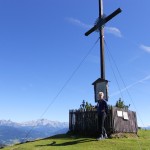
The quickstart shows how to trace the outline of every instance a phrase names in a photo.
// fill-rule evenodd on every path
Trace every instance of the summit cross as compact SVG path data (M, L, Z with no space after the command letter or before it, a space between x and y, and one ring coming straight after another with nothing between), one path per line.
M105 68L104 53L104 26L103 28L104 24L105 24L110 20L120 13L122 10L119 8L117 9L112 13L108 16L106 17L104 17L103 12L103 0L99 0L99 17L95 25L89 30L85 33L85 36L87 36L91 34L93 32L97 30L99 30L100 38L100 63L101 67L100 65L101 75L101 79L104 79L105 81Z

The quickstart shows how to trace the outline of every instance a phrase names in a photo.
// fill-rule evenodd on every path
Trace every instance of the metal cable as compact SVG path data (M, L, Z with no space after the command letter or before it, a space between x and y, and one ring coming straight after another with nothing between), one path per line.
M51 102L49 103L47 107L44 111L40 117L41 118L42 118L52 105L56 100L60 94L61 94L64 89L68 84L71 80L75 74L79 69L84 62L88 56L92 51L96 45L99 40L99 38L98 38L91 48L90 48L86 54L82 59L81 61L75 69L70 76L66 81L62 87L58 92ZM25 137L26 139L28 137L31 132L35 127L34 125L27 133Z
M121 88L118 81L115 73L111 62L111 56L110 58L111 53L110 55L109 50L107 50L108 48L106 44L106 41L104 39L105 44L107 49L106 50L108 57L110 63L111 69L115 78L115 80L117 84L121 97L123 98L123 94L122 93Z
M125 88L125 90L126 90L128 95L130 99L133 104L134 107L137 112L141 122L142 122L142 123L144 127L144 124L139 114L134 102L132 98L130 93L129 92L127 87L123 79L119 70L113 57L111 54L111 52L109 50L108 48L108 50L112 60L114 63L120 78ZM106 43L107 49L108 47Z
M111 53L106 42L105 43L106 45L112 60L114 63L120 78L125 88L125 90L126 90L129 97L131 101L132 102L135 109L142 123L143 123L142 119L141 118L136 107L130 94L124 81L119 70L113 57L111 54ZM138 141L138 145L140 149L141 150L141 148L142 150L141 145L139 141L139 137L137 140ZM145 124L143 124L143 125L144 125Z

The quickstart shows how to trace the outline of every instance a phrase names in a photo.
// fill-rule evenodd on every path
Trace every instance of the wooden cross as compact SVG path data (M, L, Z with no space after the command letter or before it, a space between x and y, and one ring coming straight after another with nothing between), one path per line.
M95 27L93 27L88 31L85 33L85 36L87 36L93 32L97 30L101 31L100 32L100 56L101 60L100 58L101 70L101 79L104 79L105 81L105 69L104 54L104 29L103 27L105 23L106 23L121 12L121 9L119 8L113 12L113 13L108 16L104 18L103 15L103 1L101 0L99 0L99 17L96 25L93 26Z

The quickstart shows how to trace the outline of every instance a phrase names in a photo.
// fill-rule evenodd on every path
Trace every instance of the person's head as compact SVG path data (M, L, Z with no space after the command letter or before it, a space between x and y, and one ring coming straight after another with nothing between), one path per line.
M103 99L104 97L104 93L103 92L99 92L98 95L99 95L99 99Z

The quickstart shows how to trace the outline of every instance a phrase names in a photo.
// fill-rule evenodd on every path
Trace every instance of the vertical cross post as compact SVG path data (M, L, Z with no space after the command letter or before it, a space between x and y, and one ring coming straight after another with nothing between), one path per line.
M101 75L101 79L105 79L105 62L104 57L105 59L104 54L104 29L105 28L101 27L98 29L100 30L99 35L100 33L100 62L101 66L100 69ZM103 18L103 1L101 0L99 0L99 19L102 20Z
M103 0L99 0L99 17L95 25L89 30L85 33L85 36L87 36L93 32L97 30L99 30L100 42L100 71L101 75L99 76L102 77L98 79L93 83L94 87L95 97L95 102L99 101L98 100L98 94L100 91L104 92L105 98L107 101L108 99L108 82L109 81L105 80L105 62L104 57L105 59L104 54L104 27L103 27L107 22L113 18L122 11L121 10L120 8L117 9L112 13L108 16L106 17L104 17L103 12Z

